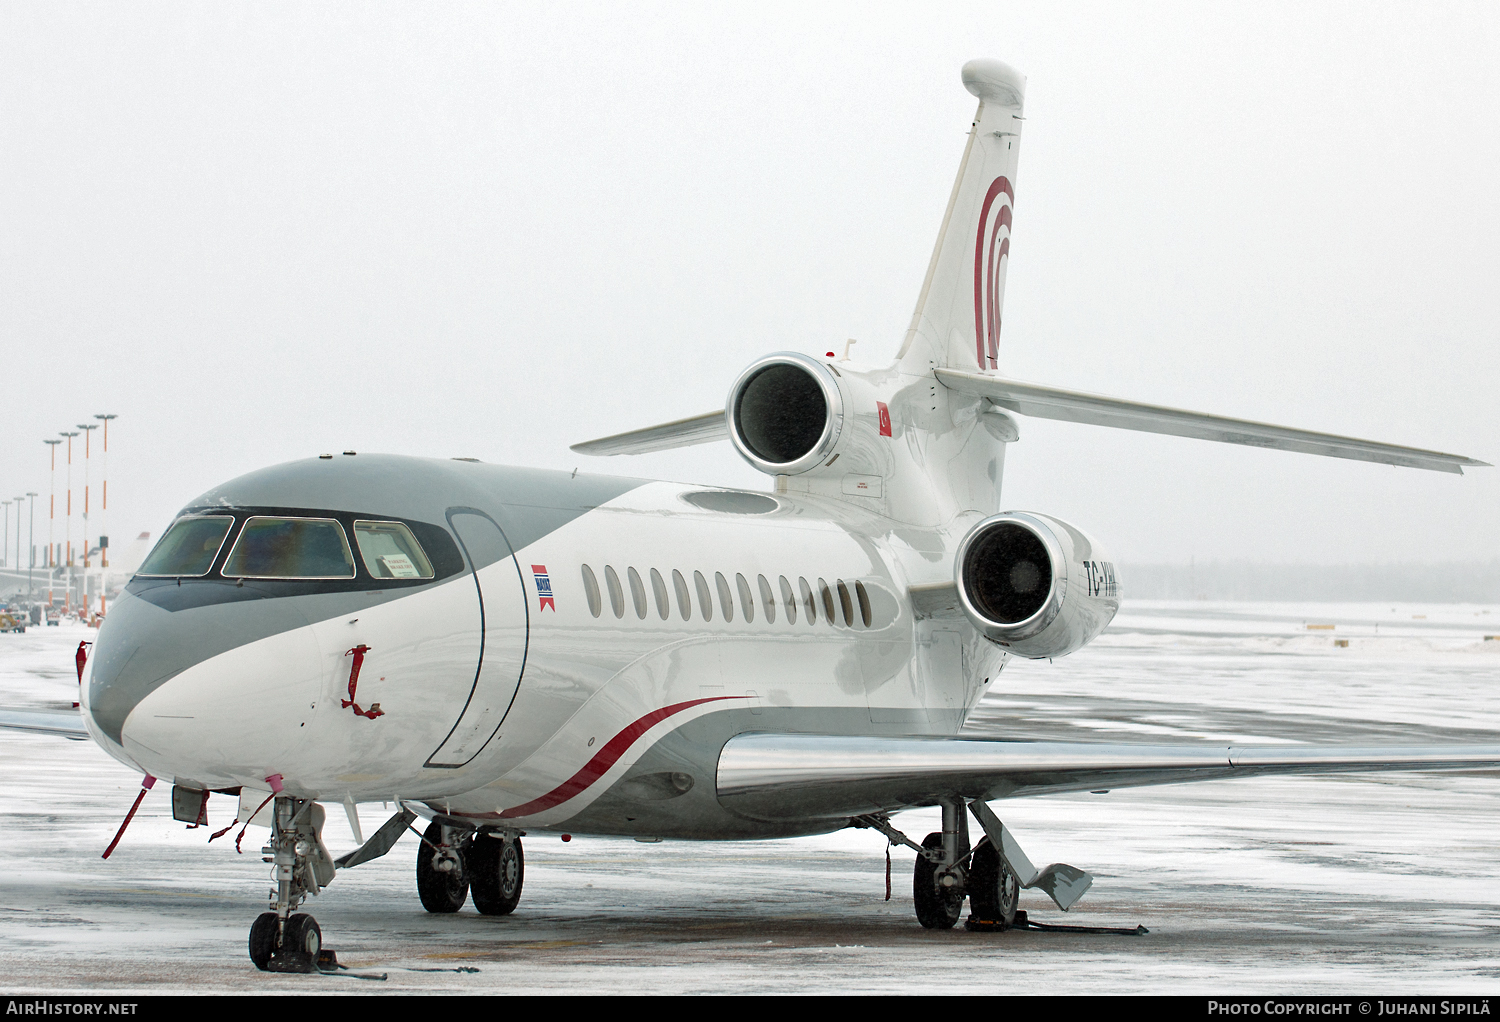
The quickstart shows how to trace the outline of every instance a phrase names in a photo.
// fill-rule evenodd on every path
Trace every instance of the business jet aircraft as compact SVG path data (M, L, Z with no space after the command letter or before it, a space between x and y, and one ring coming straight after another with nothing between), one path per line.
M575 445L585 455L624 455L722 440L775 481L770 493L347 451L280 465L214 487L185 508L110 611L82 677L82 725L119 761L172 784L175 817L199 821L211 790L240 794L240 820L268 825L276 889L250 934L250 956L261 969L314 968L322 933L300 906L344 869L386 853L419 815L429 822L417 853L417 890L428 911L509 914L522 895L525 831L707 840L794 836L867 826L917 850L912 895L922 927L953 927L967 897L973 923L1002 929L1014 920L1020 888L1041 888L1066 910L1088 889L1090 875L1063 863L1036 869L989 804L1002 798L1260 774L1500 766L1500 746L1448 748L1241 747L1031 743L958 737L966 717L1012 657L1062 657L1099 636L1119 606L1112 558L1087 532L1043 513L998 510L1006 445L1018 439L1017 414L1450 472L1484 463L1464 457L1159 407L1019 382L997 373L1025 79L996 60L965 64L962 83L980 102L913 319L895 360L883 366L779 351L753 362L730 385L724 410ZM322 842L323 803L343 803L362 847L334 861ZM896 829L891 815L916 806L941 806L942 830L917 841ZM393 801L397 813L364 841L355 806Z

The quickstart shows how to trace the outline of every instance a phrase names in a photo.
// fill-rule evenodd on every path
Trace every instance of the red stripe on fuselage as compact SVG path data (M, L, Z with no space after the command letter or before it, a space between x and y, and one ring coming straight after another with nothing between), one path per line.
M499 814L499 818L517 818L536 814L556 806L580 793L597 780L649 729L667 718L694 706L713 701L748 698L741 696L719 696L686 701L661 708L643 716L612 737L587 764L561 785L532 801L503 811Z

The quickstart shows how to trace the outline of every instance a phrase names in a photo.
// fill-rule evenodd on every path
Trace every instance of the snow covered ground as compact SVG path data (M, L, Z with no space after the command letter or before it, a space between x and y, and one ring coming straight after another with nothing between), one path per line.
M385 858L347 872L309 906L351 972L337 977L258 974L244 953L246 932L269 886L252 829L244 853L171 820L167 788L156 788L110 861L99 857L138 789L138 779L88 742L0 732L0 988L8 992L78 991L201 992L871 992L1472 993L1500 990L1500 777L1475 773L1323 778L1261 778L996 804L1035 861L1068 861L1096 873L1095 887L1066 918L1029 892L1022 905L1042 921L1149 926L1148 936L922 931L911 914L910 852L894 851L893 900L884 901L884 839L865 830L791 841L707 844L529 837L525 897L513 917L433 916L422 911L412 883L413 837ZM973 732L1059 740L1293 742L1500 742L1500 643L1500 606L1140 603L1128 604L1107 634L1079 655L1007 667L970 723ZM72 649L91 632L75 625L0 636L0 707L65 709L75 696ZM342 812L329 812L328 845L338 854L354 846ZM896 822L918 837L936 826L936 813L910 812ZM235 800L214 796L209 809L214 828L228 822ZM366 833L381 820L377 807L365 807Z

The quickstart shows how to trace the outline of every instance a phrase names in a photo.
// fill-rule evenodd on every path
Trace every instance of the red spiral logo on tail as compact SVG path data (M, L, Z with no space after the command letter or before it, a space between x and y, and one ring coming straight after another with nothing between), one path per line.
M1000 309L1003 296L1002 275L1009 250L1014 192L1010 180L1002 176L995 179L987 190L982 207L977 229L974 272L974 290L976 345L976 360L981 369L997 368L997 348L1001 325ZM1006 198L995 201L1003 194Z

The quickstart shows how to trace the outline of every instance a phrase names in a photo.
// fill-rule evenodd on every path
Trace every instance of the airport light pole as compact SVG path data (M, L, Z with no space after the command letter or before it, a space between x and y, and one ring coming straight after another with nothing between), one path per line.
M28 566L28 600L34 597L33 574L36 560L34 538L34 510L35 498L39 494L33 491L29 491L26 495L30 498L29 505L29 528L28 545L29 549Z
M21 545L20 516L20 512L25 501L24 495L13 498L17 513L17 522L16 557L14 569L18 574L21 561L21 555L20 551Z
M11 500L0 501L4 508L4 542L0 546L0 568L8 567L7 563L9 547L8 541L9 507Z
M89 472L91 461L91 432L100 427L96 424L78 424L77 428L85 435L85 461L84 470L85 480L82 515L83 537L83 562L85 585L87 585L87 574L90 564L89 518L90 508Z
M72 438L79 434L75 432L60 431L59 435L67 439L66 498L66 521L65 525L66 553L65 559L67 587L65 597L65 610L71 610L73 553L71 542L71 448Z
M103 442L101 472L101 523L100 527L101 539L101 568L108 568L107 531L107 467L108 443L108 430L110 420L117 418L117 414L97 414L93 417L103 421Z
M52 605L53 594L52 586L55 579L56 558L55 553L55 467L57 447L63 441L56 439L44 439L43 443L49 446L51 464L49 490L49 507L48 540L46 563L49 573L48 606Z

